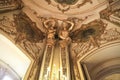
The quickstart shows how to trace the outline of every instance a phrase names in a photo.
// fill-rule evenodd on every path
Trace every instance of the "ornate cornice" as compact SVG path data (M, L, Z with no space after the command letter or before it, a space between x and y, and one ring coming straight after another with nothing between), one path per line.
M1 0L0 3L0 13L1 13L14 10L19 9L21 9L23 6L23 4L21 0Z

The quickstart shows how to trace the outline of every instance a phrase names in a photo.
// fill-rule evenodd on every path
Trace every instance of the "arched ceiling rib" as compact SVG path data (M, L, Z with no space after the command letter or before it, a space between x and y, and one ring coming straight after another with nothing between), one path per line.
M57 3L56 4L54 0L49 0L47 1L51 1L51 4L48 4L46 0L35 0L29 1L31 0L27 1L29 0L23 0L24 4L30 7L30 8L36 10L34 11L39 11L39 13L41 13L45 11L45 12L59 15L63 15L70 16L75 15L73 16L78 15L89 13L96 10L96 9L99 10L99 7L103 6L107 4L107 1L102 0L104 1L100 2L96 0L92 1L93 0L82 0L86 2L82 3L84 4L80 6L82 7L77 8L79 7L73 8L71 7L81 3L83 1L81 0L76 3L77 4L71 5L67 5L70 6L69 10L65 12L64 13L60 11L60 8L59 10L57 6L61 4ZM52 1L54 5L55 4L57 5L53 6L52 7ZM90 3L91 2L93 3ZM34 7L36 8L33 8Z

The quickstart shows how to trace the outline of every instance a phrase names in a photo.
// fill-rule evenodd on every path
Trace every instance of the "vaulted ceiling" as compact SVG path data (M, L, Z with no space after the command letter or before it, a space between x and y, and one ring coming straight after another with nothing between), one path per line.
M81 63L85 63L88 69L88 71L92 71L92 69L99 64L96 63L100 62L99 63L106 61L108 59L113 58L120 57L118 47L117 47L114 55L110 47L109 49L107 50L108 45L109 47L114 46L113 44L117 44L120 43L120 10L120 5L119 7L120 1L118 0L67 0L15 0L2 0L4 1L0 1L0 33L4 35L8 38L17 46L27 55L32 58L34 67L28 76L28 80L36 79L35 78L36 74L38 77L43 58L45 47L49 42L48 43L46 42L49 28L45 26L49 24L45 24L45 22L50 20L55 21L55 27L53 27L57 30L55 34L55 39L57 44L59 44L59 40L63 39L59 36L59 31L63 25L64 22L67 22L68 26L73 26L71 31L69 27L68 27L69 37L71 40L69 49L70 51L71 64L73 64L72 69L74 70L74 74L75 80L81 80L83 79L81 73ZM92 57L88 57L89 54L92 54L95 53ZM106 56L110 54L110 58ZM98 59L95 57L100 57L98 56L102 56ZM30 75L34 73L37 73L33 75ZM105 57L107 58L102 58ZM90 65L93 64L92 66Z
M107 3L107 1L105 0L72 0L74 1L68 0L64 1L60 0L28 0L30 1L26 0L23 0L24 4L28 6L30 8L34 10L40 14L46 16L52 16L56 17L55 16L60 18L71 17L77 17L75 16L83 17L88 15L92 15L92 13L97 12L98 12L102 9L105 8L105 7ZM103 8L98 8L102 6ZM64 17L59 17L62 16Z

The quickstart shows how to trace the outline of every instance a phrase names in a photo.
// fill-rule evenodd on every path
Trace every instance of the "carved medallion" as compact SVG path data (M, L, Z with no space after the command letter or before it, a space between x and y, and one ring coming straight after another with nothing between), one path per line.
M71 5L75 4L78 0L54 0L57 2L61 4L66 4Z
M79 8L83 6L88 2L92 3L92 1L90 0L45 0L47 3L53 6L58 8L58 10L64 13L65 12L71 9L74 9Z

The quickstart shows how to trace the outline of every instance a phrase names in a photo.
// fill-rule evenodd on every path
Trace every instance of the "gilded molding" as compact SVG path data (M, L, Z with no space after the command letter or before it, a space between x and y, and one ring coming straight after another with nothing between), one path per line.
M71 9L74 9L79 8L83 6L88 2L92 3L92 0L45 0L48 4L54 6L52 7L57 7L59 11L61 11L63 13Z
M115 41L120 40L120 32L115 28L111 28L106 30L105 30L103 34L101 34L101 36L97 39L99 46L99 47L93 45L93 44L90 40L86 42L82 42L77 44L77 45L73 47L73 50L76 55L76 57L80 58L79 59L84 55L89 52L95 49L97 49L101 47L101 46Z
M43 34L42 33L32 21L27 17L28 16L24 14L26 13L21 13L17 14L13 14L13 19L15 20L10 20L12 19L6 16L3 16L1 20L0 18L0 30L5 33L9 36L10 36L10 38L24 50L33 58L35 59L38 58L41 52L41 48L40 44L44 38Z
M0 13L1 13L14 10L19 9L21 9L23 6L23 4L21 0L1 0L0 3Z

